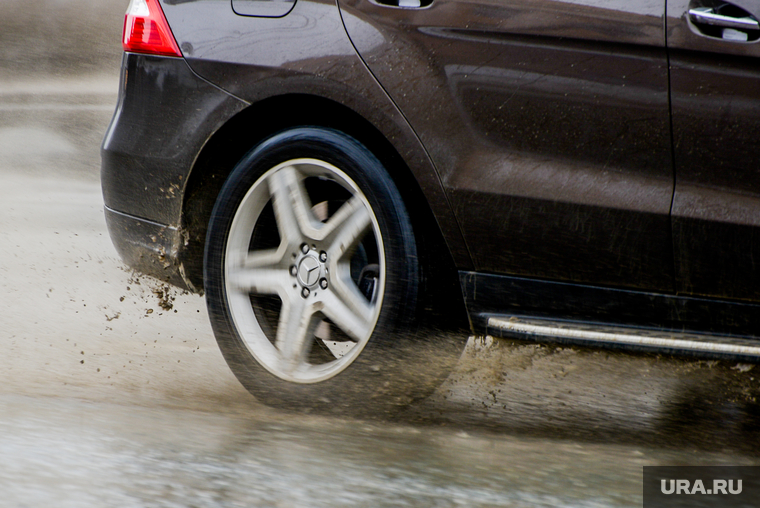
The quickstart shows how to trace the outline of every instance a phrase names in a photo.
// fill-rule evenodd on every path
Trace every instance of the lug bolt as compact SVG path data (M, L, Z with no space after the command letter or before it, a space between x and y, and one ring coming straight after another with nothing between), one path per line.
M327 260L327 255L325 251L321 251L319 256L319 260L322 262L326 262Z
M319 283L320 287L323 289L327 289L328 285L328 282L326 278L322 278Z
M301 251L303 254L307 254L309 250L309 246L305 243L301 245Z
M294 265L292 265L289 270L291 276L296 276L297 274L297 267Z
M301 294L303 298L307 298L309 296L310 292L310 291L308 288L304 287L301 292Z

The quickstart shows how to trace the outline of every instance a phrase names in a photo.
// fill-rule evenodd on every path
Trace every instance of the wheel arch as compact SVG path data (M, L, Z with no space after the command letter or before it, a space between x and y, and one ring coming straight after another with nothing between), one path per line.
M196 159L188 178L183 197L181 229L184 244L179 254L179 260L184 271L184 276L196 288L203 289L203 255L208 224L214 204L223 184L239 160L259 142L267 137L290 127L306 125L336 129L350 135L366 146L384 165L393 179L409 212L415 233L420 240L419 251L424 258L422 279L427 282L425 292L428 296L450 294L450 298L420 302L439 319L452 319L448 326L464 327L467 321L455 262L438 221L418 180L409 165L386 135L370 121L347 106L326 98L303 94L289 94L269 98L253 104L233 117L214 133Z

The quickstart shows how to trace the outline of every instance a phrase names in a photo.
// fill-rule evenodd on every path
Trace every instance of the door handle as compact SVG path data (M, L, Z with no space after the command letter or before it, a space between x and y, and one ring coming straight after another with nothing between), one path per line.
M760 30L760 25L757 20L750 16L734 17L715 13L714 9L709 7L690 8L688 14L690 19L693 23L710 25L725 28L730 28L738 30Z
M424 7L426 7L431 4L433 0L376 0L377 3L384 6L405 8L418 9Z

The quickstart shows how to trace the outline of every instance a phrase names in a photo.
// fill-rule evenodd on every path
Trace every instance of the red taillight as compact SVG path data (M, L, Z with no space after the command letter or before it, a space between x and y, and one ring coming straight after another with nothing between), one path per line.
M123 47L125 51L150 54L182 57L181 53L167 22L162 10L157 0L131 0L125 16L123 39Z

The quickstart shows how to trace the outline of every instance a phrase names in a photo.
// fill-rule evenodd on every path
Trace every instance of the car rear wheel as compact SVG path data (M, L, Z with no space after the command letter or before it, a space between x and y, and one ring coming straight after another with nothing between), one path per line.
M285 131L264 141L241 160L226 181L218 197L209 226L205 256L204 274L207 302L214 332L224 357L242 384L262 402L281 407L386 411L401 407L431 391L443 373L430 356L429 344L420 333L417 308L420 283L417 246L410 218L393 180L378 159L358 141L343 133L325 128L305 127Z

